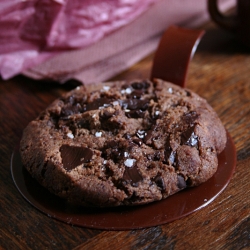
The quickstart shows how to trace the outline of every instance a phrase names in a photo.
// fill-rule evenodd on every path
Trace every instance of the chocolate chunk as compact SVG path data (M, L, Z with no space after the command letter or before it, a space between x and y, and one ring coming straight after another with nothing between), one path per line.
M146 144L147 141L152 139L153 131L154 130L148 130L145 137L144 136L144 141Z
M193 127L189 127L186 131L181 134L181 143L189 146L196 147L198 146L198 136L195 135L194 130L194 125Z
M113 170L111 168L107 167L105 167L105 173L107 177L113 176L114 174Z
M130 85L135 89L145 89L149 88L150 84L148 82L144 81L140 82L135 82Z
M111 150L111 154L114 162L117 163L119 162L120 158L122 155L118 148L114 148L112 149Z
M78 103L75 105L68 103L68 105L66 105L62 108L61 113L62 118L67 117L71 115L73 115L81 112L82 110L82 108L80 104Z
M141 90L134 90L131 94L130 96L135 99L139 99L143 96L144 92Z
M127 133L123 135L123 139L124 138L128 140L133 142L131 143L138 144L136 145L141 146L143 142L142 140L138 138L134 138L132 139L131 135ZM130 142L129 146L130 144L130 151L132 149L134 145L133 146Z
M187 90L185 90L187 96L191 96L191 92Z
M69 171L84 163L87 163L91 161L93 155L93 151L88 148L82 147L73 146L67 145L62 145L60 148L61 158L62 156L63 167L68 171Z
M153 141L151 140L155 140L157 137L155 134L155 130L156 132L159 128L158 129L157 125L154 125L150 130L146 131L146 133L144 139L144 143L149 144Z
M111 131L115 130L120 129L123 127L124 127L124 123L120 120L115 118L115 116L120 112L116 111L111 111L111 112L107 110L102 110L100 114L101 129Z
M199 116L195 111L190 111L192 112L186 113L182 116L182 120L186 123L190 125L190 126L194 124L194 123L197 119Z
M136 145L141 146L143 142L141 139L135 139L137 138L133 139L133 143L138 144Z
M161 188L161 190L165 190L166 187L165 184L163 177L158 175L159 176L156 176L154 180L157 186Z
M125 170L123 175L123 179L126 181L128 181L132 183L133 184L137 183L143 180L143 179L138 170L136 166L132 166L134 167L125 167Z
M90 129L90 121L86 119L82 119L78 121L77 122L77 127L79 128L83 128Z
M128 84L124 84L120 87L123 89L131 88L130 87L130 85Z
M103 97L102 98L98 98L92 102L91 102L87 104L85 104L84 111L95 110L99 109L101 107L108 107L112 101L113 100Z
M159 161L161 158L161 152L160 151L156 151L154 154L153 159L155 161Z
M149 102L149 100L130 99L125 99L127 100L120 100L119 102L123 109L136 110L140 110L144 111L148 108Z
M111 118L114 114L115 113L112 113L106 110L103 110L105 111L101 114L101 118L103 119L107 119Z
M177 185L179 189L183 189L186 188L187 185L183 176L179 175L177 175Z
M126 116L129 118L143 118L145 115L145 111L139 110L132 110L128 112L126 112Z
M128 110L128 112L126 112L126 116L130 118L142 118L145 116L145 112L147 109L149 105L149 100L130 99L125 99L127 100L119 100L119 102L122 108L126 110Z
M119 144L117 141L113 140L112 140L108 142L107 145L108 148L118 148Z
M114 140L110 140L112 141L108 141L104 148L102 153L102 157L106 159L110 158L116 163L118 163L123 155L123 152L121 148L120 147L118 142Z

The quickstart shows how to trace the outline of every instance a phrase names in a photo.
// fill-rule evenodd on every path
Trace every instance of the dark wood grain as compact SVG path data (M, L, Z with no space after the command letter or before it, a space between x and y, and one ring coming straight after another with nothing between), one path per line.
M118 249L233 249L250 249L250 96L250 49L244 47L236 41L231 34L217 28L210 23L204 26L206 32L190 65L188 76L187 87L206 98L216 111L234 140L237 151L237 165L235 174L225 191L208 206L184 218L165 225L141 230L123 231L112 231L92 230L68 225L48 217L38 211L24 200L20 195L13 183L10 172L10 161L12 152L28 122L35 118L44 108L56 98L73 87L50 82L38 82L19 76L8 81L0 81L0 158L1 178L0 200L0 248L5 249ZM151 55L113 79L149 78L151 70L153 55Z

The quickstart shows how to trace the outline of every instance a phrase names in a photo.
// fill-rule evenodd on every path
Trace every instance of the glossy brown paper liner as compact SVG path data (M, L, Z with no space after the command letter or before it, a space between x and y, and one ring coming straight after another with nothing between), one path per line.
M219 164L218 169L214 176L206 182L197 187L187 189L173 195L164 200L146 205L131 207L101 208L89 208L69 205L66 201L52 194L36 182L24 168L22 165L20 155L17 148L12 155L11 168L12 177L17 188L22 195L29 203L48 216L67 223L73 225L96 229L117 230L125 230L138 229L160 225L179 219L204 207L214 200L227 186L235 170L236 160L236 154L234 144L229 134L227 132L227 142L225 150L218 156Z

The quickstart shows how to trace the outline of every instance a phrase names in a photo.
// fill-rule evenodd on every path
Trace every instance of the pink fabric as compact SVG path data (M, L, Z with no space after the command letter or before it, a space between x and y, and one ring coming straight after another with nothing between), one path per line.
M83 1L77 0L31 0L27 1L15 0L0 0L0 35L0 43L0 71L3 78L7 79L20 72L35 79L52 79L63 83L70 79L76 79L86 83L106 80L137 62L150 53L156 48L162 33L169 25L174 24L186 27L195 27L209 18L207 13L206 0L186 0L87 0ZM221 7L222 11L231 7L235 4L235 0L221 0Z
M73 49L80 48L84 48L98 41L111 32L129 23L150 7L156 0L61 0L0 0L0 73L4 79L6 79L32 66L40 63L56 54Z

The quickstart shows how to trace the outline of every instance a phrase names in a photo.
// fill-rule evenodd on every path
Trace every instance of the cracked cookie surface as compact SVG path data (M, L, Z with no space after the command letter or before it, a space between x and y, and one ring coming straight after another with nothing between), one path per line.
M51 192L75 204L87 206L104 206L139 205L163 199L183 189L201 184L210 178L216 172L218 165L217 155L224 149L226 142L226 132L221 122L214 111L205 100L189 90L181 88L170 83L158 79L153 81L145 80L110 82L95 85L78 87L55 101L33 121L24 130L20 146L20 152L24 166L37 181Z

